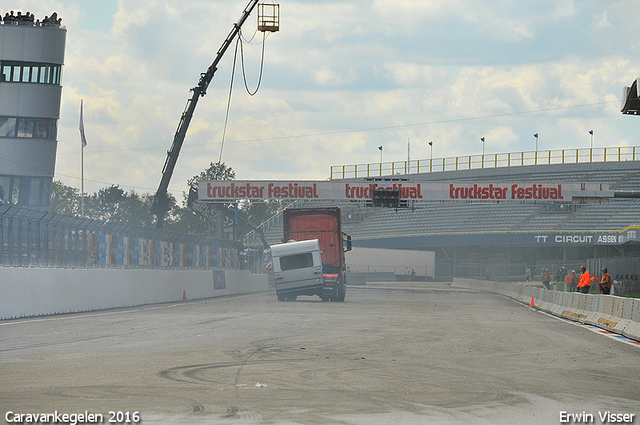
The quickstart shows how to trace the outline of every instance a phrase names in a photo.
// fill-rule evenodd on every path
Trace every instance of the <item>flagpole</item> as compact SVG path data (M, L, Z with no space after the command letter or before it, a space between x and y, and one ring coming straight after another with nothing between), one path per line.
M79 128L81 139L81 217L84 217L84 149L86 145L86 140L84 131L83 116L83 99L81 99L80 116Z
M85 218L84 217L84 144L81 144L81 217Z

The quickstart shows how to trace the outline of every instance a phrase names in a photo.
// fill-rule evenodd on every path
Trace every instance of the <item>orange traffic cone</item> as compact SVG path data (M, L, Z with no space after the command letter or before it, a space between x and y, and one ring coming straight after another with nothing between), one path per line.
M183 301L187 301L186 290L183 290Z
M535 307L534 300L534 296L532 296L530 304L530 307Z

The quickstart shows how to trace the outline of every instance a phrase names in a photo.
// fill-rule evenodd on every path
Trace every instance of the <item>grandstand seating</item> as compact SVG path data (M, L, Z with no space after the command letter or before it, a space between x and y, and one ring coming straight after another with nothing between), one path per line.
M575 203L569 208L549 208L548 204L502 202L426 202L416 205L414 209L390 209L366 207L361 204L345 203L337 205L343 209L343 228L356 240L361 240L405 236L435 235L465 233L546 232L581 231L619 231L631 225L640 225L640 199L613 198L599 203ZM405 175L401 177L411 181L456 181L491 182L514 181L518 182L607 183L613 190L628 191L640 191L640 161L622 161L616 162L542 165L439 172ZM280 242L282 233L281 224L276 224L265 231L265 236L270 243ZM324 201L324 206L337 203ZM351 179L358 182L365 179Z

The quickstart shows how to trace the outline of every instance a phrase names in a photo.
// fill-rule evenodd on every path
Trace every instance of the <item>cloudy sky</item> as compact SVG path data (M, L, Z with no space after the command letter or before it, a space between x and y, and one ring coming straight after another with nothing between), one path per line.
M383 146L383 161L406 161L409 140L412 160L430 158L429 142L433 141L433 158L482 154L483 144L487 154L535 150L534 132L539 134L539 150L589 148L590 130L594 130L594 147L640 146L640 118L620 114L622 88L640 76L640 40L637 36L640 8L637 0L604 1L582 0L311 0L280 2L280 31L266 37L263 79L256 96L247 95L238 58L224 146L223 131L236 44L227 51L205 97L200 99L169 188L179 198L189 179L220 158L243 180L272 179L328 179L332 165L380 162L379 146ZM89 193L112 184L142 192L154 192L190 91L210 64L249 1L238 0L3 0L0 9L31 11L38 19L57 11L68 31L55 178L70 186L80 187L80 141L78 129L80 99L84 99L84 120L88 145L85 151L85 188ZM249 90L256 87L260 70L262 33L256 33L257 9L243 27L245 68Z

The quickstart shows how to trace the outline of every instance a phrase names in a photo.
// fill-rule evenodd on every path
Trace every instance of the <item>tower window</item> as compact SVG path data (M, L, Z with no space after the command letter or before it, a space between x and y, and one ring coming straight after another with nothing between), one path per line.
M61 65L49 64L25 63L20 63L5 61L0 61L0 68L2 72L0 77L2 82L13 82L30 83L49 84L60 85Z

